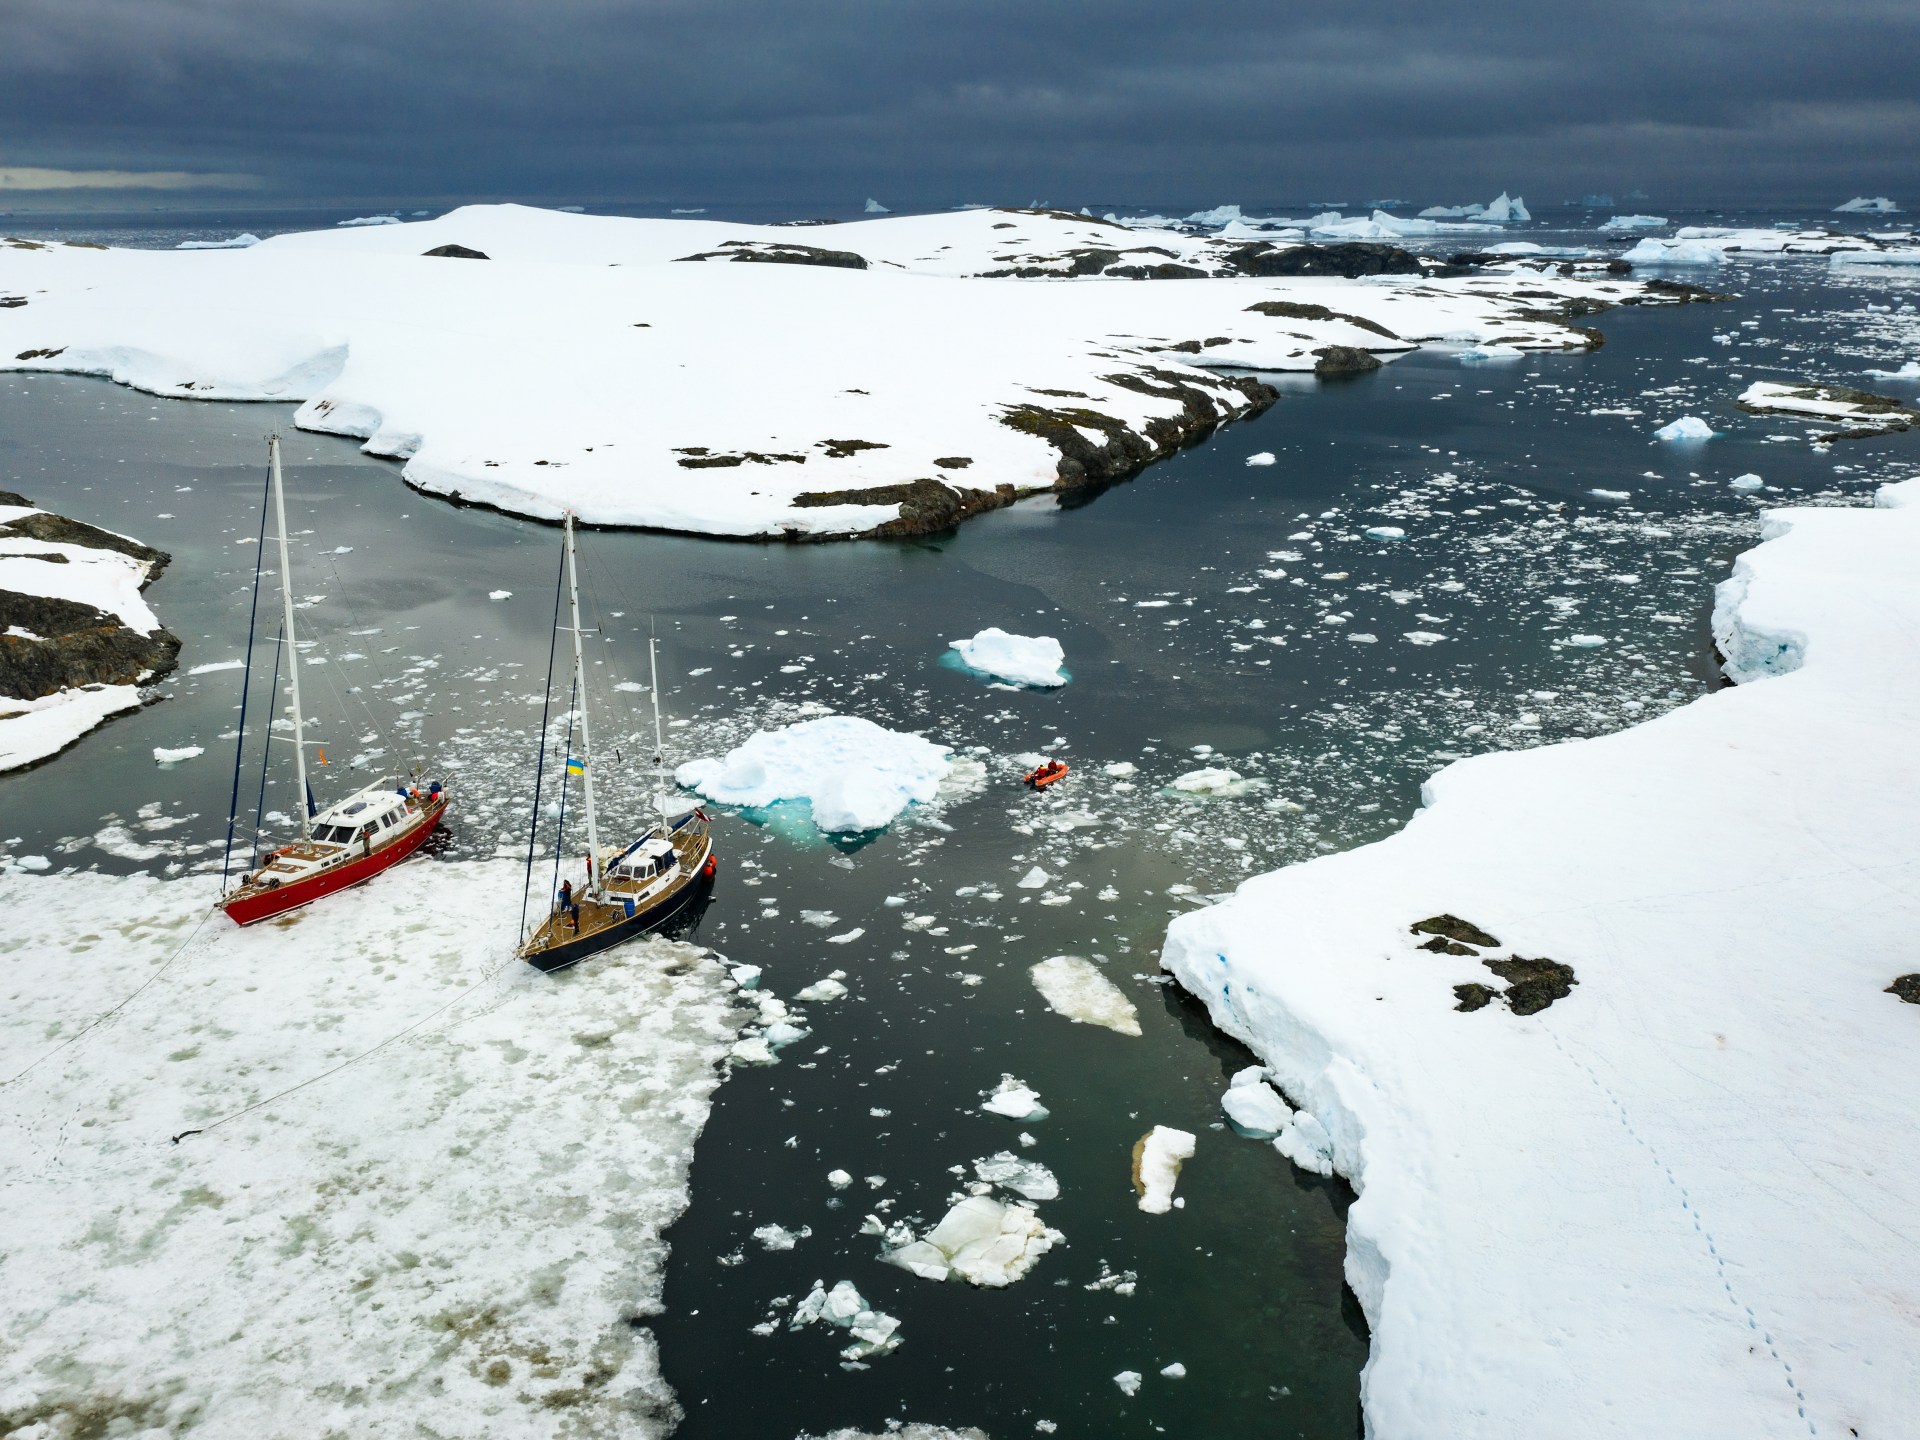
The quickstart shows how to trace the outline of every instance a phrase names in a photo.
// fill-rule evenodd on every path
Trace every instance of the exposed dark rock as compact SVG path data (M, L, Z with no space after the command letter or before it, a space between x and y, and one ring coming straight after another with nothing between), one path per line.
M1399 341L1400 337L1378 323L1368 319L1336 311L1318 304L1282 301L1264 301L1246 307L1249 312L1257 312L1271 317L1321 321L1338 320L1380 335L1390 340Z
M854 252L828 249L789 242L734 241L725 241L717 250L681 257L684 262L702 262L712 260L806 265L863 270L869 267L866 258Z
M863 489L801 493L790 502L800 508L846 505L898 504L901 512L896 520L884 523L868 533L877 538L902 538L929 534L950 529L973 514L1010 505L1017 496L1014 486L1004 483L992 491L956 490L935 479L919 479L907 483Z
M1417 948L1422 950L1440 954L1455 956L1472 956L1477 952L1466 946L1436 934Z
M1732 294L1714 291L1688 283L1659 278L1644 282L1642 295L1622 298L1622 305L1709 303L1729 301L1735 298Z
M1456 997L1455 1010L1465 1012L1476 1011L1487 1006L1495 996L1496 992L1486 985L1475 983L1467 983L1454 986L1453 990Z
M24 297L10 296L0 296L0 309L20 308L25 306L28 302Z
M995 207L995 213L1033 215L1126 231L1127 227L1103 218L1047 207L1004 207Z
M1910 409L1898 399L1839 385L1810 384L1792 387L1785 392L1787 397L1843 404L1853 407L1859 414L1855 418L1871 418L1872 426L1854 428L1821 436L1822 440L1844 438L1869 438L1890 432L1906 430L1920 422L1920 412ZM1740 408L1754 414L1782 413L1795 414L1775 406L1740 401Z
M31 501L25 497L14 492L0 491L0 505L19 507L27 507L32 505Z
M426 257L459 258L481 260L491 259L487 254L455 243L450 243L430 249L422 254Z
M970 467L973 462L971 457L961 456L952 456L948 457L936 457L933 463L937 466L947 469L964 469Z
M62 689L99 684L129 685L151 672L155 677L174 669L181 642L163 629L145 637L123 625L118 617L78 602L0 589L0 632L17 626L41 638L0 634L0 694L23 700L37 699Z
M143 586L158 578L170 561L169 554L136 541L60 515L41 512L19 518L0 526L0 537L12 536L114 551L148 564L150 568ZM28 504L26 500L15 497L15 503Z
M1257 241L1232 245L1220 258L1229 273L1253 276L1339 275L1348 278L1382 274L1425 274L1419 258L1401 247L1375 242L1347 242L1332 244L1272 244Z
M865 441L857 439L829 439L818 443L825 451L829 458L846 458L862 451L890 448L886 443Z
M1920 973L1898 976L1892 984L1885 988L1885 993L1893 994L1906 1003L1920 1005Z
M1495 947L1500 943L1496 938L1473 924L1448 913L1443 913L1418 922L1410 927L1411 933L1432 935L1480 947Z
M1543 958L1529 959L1516 957L1506 960L1483 960L1484 966L1509 983L1503 995L1512 1013L1523 1016L1537 1013L1570 994L1572 986L1578 983L1571 966Z
M1329 345L1312 351L1316 358L1314 373L1322 378L1363 373L1381 368L1382 362L1370 352L1353 347L1338 345Z
M51 348L29 349L16 355L16 360L23 361L56 357L64 352L65 347Z
M746 463L762 464L787 463L805 464L808 458L803 454L748 452L714 454L705 447L685 447L674 452L683 457L676 463L685 468L734 468Z

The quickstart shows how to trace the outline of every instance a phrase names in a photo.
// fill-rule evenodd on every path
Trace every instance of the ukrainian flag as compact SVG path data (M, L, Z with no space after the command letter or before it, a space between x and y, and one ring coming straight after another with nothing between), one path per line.
M577 775L584 776L586 772L585 762L580 759L569 757L565 763L565 771L567 775L572 776Z

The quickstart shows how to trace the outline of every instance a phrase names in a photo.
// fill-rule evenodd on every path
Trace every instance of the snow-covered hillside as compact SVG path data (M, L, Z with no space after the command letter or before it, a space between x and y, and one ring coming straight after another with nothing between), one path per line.
M302 400L301 427L367 438L367 449L407 460L406 479L426 491L550 519L571 507L593 522L735 536L839 536L933 530L1025 493L1120 478L1273 397L1248 371L1347 371L1434 340L1527 348L1589 344L1563 319L1639 295L1628 280L1576 278L1547 265L1446 275L1389 246L1325 246L1138 230L1059 212L983 211L785 228L599 217L484 205L426 221L282 236L245 249L165 252L0 242L0 335L0 368L98 374L170 397ZM1121 278L1183 276L1178 283L1120 283Z
M1171 924L1163 963L1328 1131L1334 1165L1355 1183L1347 1271L1373 1329L1362 1395L1372 1437L1791 1437L1907 1434L1920 1407L1920 1089L1913 1081L1920 1030L1920 891L1920 768L1912 738L1920 724L1920 481L1881 490L1876 509L1784 509L1719 590L1714 629L1735 686L1618 735L1455 763L1430 781L1425 808L1391 840L1254 879L1229 900Z
M0 1256L0 1430L23 1436L188 1434L242 1440L269 1435L664 1435L675 1414L645 1321L659 1306L665 1256L662 1231L685 1208L692 1149L744 1011L717 959L663 940L629 945L559 977L540 976L512 958L521 874L515 865L415 862L281 921L244 931L208 911L209 883L133 877L0 873L0 1149L6 1158L6 1238Z

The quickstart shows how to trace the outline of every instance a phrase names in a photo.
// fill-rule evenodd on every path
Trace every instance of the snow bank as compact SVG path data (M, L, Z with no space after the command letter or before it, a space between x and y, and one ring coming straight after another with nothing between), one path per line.
M1622 258L1635 265L1669 266L1703 266L1720 264L1725 259L1722 247L1694 240L1678 239L1669 240L1646 237L1626 251Z
M1640 214L1612 215L1599 227L1602 231L1631 231L1665 227L1669 222L1667 217Z
M885 828L910 805L934 800L941 780L951 771L950 748L909 733L895 732L856 716L826 716L772 731L759 731L721 758L699 758L679 766L674 774L681 785L721 803L759 809L784 801L807 801L815 826L828 833L855 833Z
M663 1437L677 1413L648 1330L630 1323L660 1305L668 1225L687 1205L689 1160L737 1020L731 985L717 962L696 949L650 940L596 957L556 983L511 958L521 875L515 865L415 862L273 925L241 931L215 916L170 967L163 966L208 913L210 884L103 875L0 876L0 1079L40 1060L29 1078L0 1091L0 1152L9 1156L7 1242L0 1256L0 1415L41 1417L49 1434L86 1434L109 1404L134 1434L550 1434L554 1428ZM55 1054L53 1047L132 995L123 1011ZM223 1124L220 1119L308 1079L318 1083Z
M202 241L190 240L181 242L174 248L185 251L202 250L244 249L261 243L260 237L249 232L240 234L225 240L211 241Z
M1718 592L1713 631L1736 685L1615 736L1457 762L1429 780L1423 809L1391 840L1251 880L1229 901L1172 922L1162 962L1228 1032L1248 1043L1325 1135L1327 1159L1355 1183L1346 1272L1372 1328L1362 1399L1370 1436L1564 1437L1889 1435L1903 1433L1920 1401L1912 1298L1920 1289L1911 1200L1920 1172L1920 1092L1910 1083L1916 1014L1887 988L1914 965L1911 937L1920 925L1920 858L1911 805L1920 769L1910 738L1920 721L1920 598L1911 563L1920 542L1920 484L1882 489L1875 509L1781 509ZM1456 943L1412 924L1464 916L1491 945Z
M1030 979L1052 1009L1078 1023L1092 1024L1134 1037L1142 1034L1136 1007L1093 961L1079 956L1054 956L1029 968Z
M1052 688L1065 685L1069 677L1063 672L1064 650L1059 641L1051 637L1032 637L1013 634L990 626L968 639L950 642L950 647L969 669L1015 684L1038 688Z

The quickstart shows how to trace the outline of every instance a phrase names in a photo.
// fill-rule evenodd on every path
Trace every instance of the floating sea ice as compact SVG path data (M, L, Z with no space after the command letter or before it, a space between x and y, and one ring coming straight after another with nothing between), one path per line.
M489 592L489 600L498 602L512 597L513 592L505 589L494 590Z
M1030 979L1052 1009L1078 1023L1092 1024L1134 1037L1142 1034L1135 1005L1092 961L1080 956L1054 956L1029 968Z
M849 1331L855 1342L842 1350L843 1357L851 1362L892 1351L900 1343L898 1319L871 1309L850 1281L840 1281L829 1291L817 1280L812 1291L798 1305L788 1328L796 1330L817 1321Z
M1617 214L1612 216L1599 227L1603 231L1626 231L1659 228L1669 224L1667 217L1639 214L1621 215Z
M1444 633L1420 630L1403 632L1403 638L1417 646L1429 646L1442 642L1447 638Z
M1674 421L1654 432L1657 439L1668 441L1683 440L1704 440L1713 437L1715 433L1709 424L1697 417L1687 416Z
M1035 865L1016 883L1018 888L1027 889L1040 889L1045 887L1053 877L1039 867Z
M1897 213L1900 207L1887 197L1855 197L1836 207L1834 213Z
M24 871L37 872L44 872L52 868L49 858L41 855L11 857L6 863L12 868Z
M751 1234L767 1251L791 1251L799 1240L809 1237L812 1233L810 1227L803 1226L797 1233L777 1224L769 1224L756 1228Z
M1276 462L1276 455L1272 452L1258 452L1247 457L1245 464L1249 466L1273 466Z
M1237 797L1265 787L1266 781L1244 778L1236 771L1223 767L1204 767L1181 775L1172 781L1167 788L1172 791L1195 796Z
M1764 488L1764 482L1758 474L1748 472L1729 481L1729 487L1738 490L1755 490Z
M1385 540L1396 540L1405 538L1406 532L1402 527L1384 526L1369 527L1364 533L1371 538Z
M249 248L260 243L260 237L251 233L242 233L225 240L209 241L201 241L189 240L180 242L175 248L179 250L212 250Z
M841 979L845 972L838 971L794 993L794 999L801 1001L831 1001L845 997L848 991Z
M1664 240L1650 237L1641 240L1621 257L1632 264L1683 266L1717 265L1724 262L1724 254L1720 247L1694 240Z
M1063 671L1064 651L1059 641L1051 637L1034 637L1012 634L996 627L988 627L969 639L950 642L949 646L969 669L1015 684L1039 688L1055 688L1066 684L1069 678Z
M1140 1372L1132 1371L1123 1371L1113 1376L1113 1381L1127 1397L1131 1398L1137 1393L1141 1386L1143 1378Z
M1134 1146L1133 1165L1134 1182L1140 1193L1138 1208L1148 1213L1164 1214L1175 1204L1173 1193L1183 1162L1195 1154L1196 1138L1192 1133L1157 1125Z
M1111 763L1103 767L1104 774L1116 778L1126 778L1138 773L1138 767L1132 762L1123 761Z
M1265 1081L1259 1073L1252 1083L1239 1084L1240 1076L1221 1097L1221 1108L1238 1131L1253 1138L1272 1139L1281 1133L1295 1115L1291 1108Z
M979 1108L986 1112L1000 1115L1021 1122L1035 1122L1047 1118L1050 1112L1040 1104L1040 1098L1036 1092L1010 1074L1003 1073L1001 1081Z
M892 731L858 717L834 715L803 721L776 731L759 731L721 758L700 758L679 766L675 774L679 783L716 801L751 808L770 806L781 800L807 800L817 827L829 833L854 833L884 828L911 804L931 802L952 766L950 749L913 734Z
M178 748L155 747L153 751L154 760L163 765L168 765L195 758L204 753L204 748L196 745Z
M954 1274L977 1286L999 1289L1024 1277L1044 1253L1065 1237L1045 1226L1030 1206L1002 1203L986 1196L973 1196L958 1202L926 1236L887 1252L883 1258L926 1279L944 1280Z
M850 1173L842 1169L836 1169L829 1172L827 1178L830 1185L836 1189L847 1188L852 1182L852 1177Z
M1624 501L1631 499L1631 492L1594 488L1589 493L1599 498Z
M1163 1376L1169 1378L1184 1378L1188 1371L1182 1362L1173 1362L1162 1368L1159 1373Z
M856 927L852 930L836 935L827 937L825 943L840 944L848 944L866 934L863 927Z
M874 215L887 214L891 213L889 208L882 205L870 196L865 203L864 213Z
M1580 648L1593 648L1604 646L1607 642L1606 637L1597 635L1583 634L1575 634L1567 637L1565 644Z
M1274 1146L1280 1154L1301 1168L1325 1177L1333 1174L1332 1143L1326 1130L1314 1116L1304 1111L1294 1112L1290 1122L1274 1140Z
M1036 1161L1024 1160L1007 1151L1001 1151L990 1158L973 1161L975 1172L982 1182L1009 1189L1029 1200L1044 1201L1058 1198L1060 1192L1057 1179L1047 1167Z

